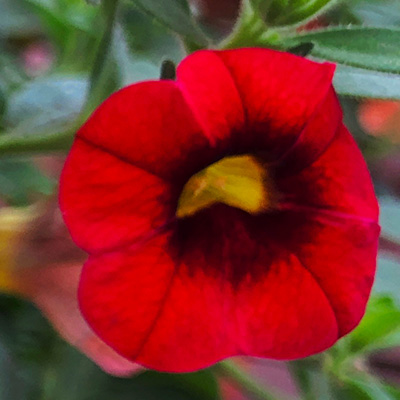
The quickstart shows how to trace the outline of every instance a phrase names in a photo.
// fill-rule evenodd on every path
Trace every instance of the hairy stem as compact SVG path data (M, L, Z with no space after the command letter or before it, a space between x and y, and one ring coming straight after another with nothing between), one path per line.
M283 395L278 395L272 392L261 385L250 375L232 362L230 361L224 361L217 364L216 368L219 373L230 381L238 387L254 397L260 400L281 400L285 398L281 396Z

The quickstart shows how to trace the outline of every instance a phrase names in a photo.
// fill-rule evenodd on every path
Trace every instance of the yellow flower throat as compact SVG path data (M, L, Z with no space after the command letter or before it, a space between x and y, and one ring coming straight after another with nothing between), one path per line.
M257 214L263 212L272 206L272 191L268 190L270 187L266 169L262 165L255 157L248 155L227 157L213 164L199 172L190 178L184 187L179 200L176 215L179 219L191 216L200 210L208 207L216 203L223 203L227 205L241 209L251 214Z

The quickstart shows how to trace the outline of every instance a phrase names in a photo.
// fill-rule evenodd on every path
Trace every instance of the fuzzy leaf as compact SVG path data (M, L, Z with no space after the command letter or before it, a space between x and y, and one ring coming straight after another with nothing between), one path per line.
M171 0L167 1L153 0L131 0L137 7L150 15L156 20L170 29L184 37L188 41L203 46L207 44L207 39L192 17L188 3L186 0Z
M311 54L317 57L347 65L373 70L390 73L396 73L400 74L400 29L357 27L340 27L316 31L309 33L300 35L292 38L292 42L296 43L310 42L315 44Z
M390 335L398 331L400 326L400 309L390 297L378 297L371 300L368 306L367 312L360 324L349 337L351 350L354 352L358 352L366 350L370 351L373 350L386 347L385 339Z
M353 400L395 400L396 398L392 396L386 391L384 386L380 382L374 378L366 379L365 377L357 378L350 377L340 382L331 382L332 392L335 399L340 400L352 399Z
M282 0L274 0L266 13L266 19L268 23L277 26L294 25L315 17L326 11L326 10L338 2L335 0L296 0L292 1Z
M359 97L363 97L381 99L389 99L400 100L400 76L394 74L390 74L367 70L366 69L356 68L343 65L338 65L336 71L334 79L334 85L337 92L341 95Z
M31 136L47 132L52 133L71 127L81 111L84 104L86 95L88 88L88 82L85 77L77 76L73 76L53 75L45 78L41 78L23 85L19 90L13 93L9 99L6 111L4 117L4 123L8 133L18 136L22 136L27 135Z

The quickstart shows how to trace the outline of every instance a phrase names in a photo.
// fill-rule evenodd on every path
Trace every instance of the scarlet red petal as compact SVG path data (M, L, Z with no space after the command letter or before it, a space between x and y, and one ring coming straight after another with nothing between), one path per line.
M175 273L175 264L169 255L166 246L169 234L165 233L150 240L143 246L131 248L89 258L83 269L78 294L81 309L86 319L95 331L112 347L125 356L132 359L136 357L159 313L167 296L172 279Z
M273 168L276 178L285 174L292 175L312 164L318 159L331 144L342 124L342 115L341 106L332 87L323 101L319 104L291 147L278 159L266 168Z
M280 194L280 207L283 221L276 225L276 237L285 247L292 248L306 268L314 275L329 299L337 317L340 335L346 334L356 326L363 315L372 285L375 272L379 232L378 219L378 205L366 164L354 140L345 127L341 125L328 149L323 153L319 159L300 172L281 169L275 174L277 189ZM284 217L284 210L289 211L289 217Z
M286 248L292 250L302 264L313 276L326 295L336 315L340 336L344 335L353 329L359 322L364 314L366 305L370 294L375 274L378 240L380 230L378 224L372 220L364 220L344 214L340 215L333 212L308 209L299 209L281 215L280 225L276 225L275 238Z
M84 268L80 289L80 302L82 311L93 328L107 343L123 355L146 366L161 370L180 372L205 367L225 357L240 354L278 358L294 358L309 355L329 347L337 338L337 324L330 303L310 272L304 268L294 254L277 246L267 230L261 229L256 219L238 210L223 206L215 206L188 222L191 228L179 227L178 232L165 234L151 240L143 247L91 258Z
M379 210L378 205L369 173L363 157L354 140L345 127L341 125L334 139L329 147L316 162L304 169L299 173L295 173L289 176L276 176L277 189L281 197L281 207L291 209L305 206L324 210L328 210L377 221Z
M98 252L145 239L154 234L167 223L174 216L178 193L174 193L169 183L154 175L118 158L104 149L100 149L78 138L74 144L63 171L60 188L60 206L65 220L76 243L89 252Z
M244 122L245 118L242 103L234 81L229 71L221 59L215 52L207 51L198 51L189 56L182 61L177 70L177 83L207 136L211 142L216 146L229 146L226 140L244 128Z
M172 81L148 81L129 86L117 92L108 98L93 114L76 135L99 148L103 148L121 158L140 168L168 180L179 181L185 181L194 173L216 160L219 155L211 147L209 141L198 124L176 83Z
M246 48L215 53L222 59L232 75L243 103L246 116L246 134L240 138L242 146L246 146L258 151L263 150L268 152L272 160L280 158L296 141L300 133L326 97L330 89L335 66L327 63L322 64L313 62L300 57L289 54L266 49L252 48ZM335 115L331 116L336 119Z

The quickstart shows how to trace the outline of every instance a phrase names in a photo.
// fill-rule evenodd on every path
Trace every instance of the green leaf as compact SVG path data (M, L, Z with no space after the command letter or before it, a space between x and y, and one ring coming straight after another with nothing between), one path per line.
M3 114L5 110L6 106L6 97L3 89L1 85L0 86L0 125L2 122Z
M42 315L33 305L26 301L16 298L10 296L0 295L0 338L7 353L8 368L7 372L0 370L0 376L10 380L4 388L1 383L0 388L1 395L3 389L14 395L10 400L23 399L41 399L46 398L41 395L43 388L43 378L49 357L54 355L53 343L55 338L54 332ZM10 387L9 384L18 386ZM9 400L6 396L4 400Z
M194 20L191 14L187 0L171 0L167 1L153 0L131 0L136 6L150 15L156 20L173 31L179 34L189 42L196 44L203 47L207 45L208 41L206 37Z
M124 83L128 84L142 80L153 79L159 79L161 63L167 58L178 64L184 56L184 52L181 43L176 35L160 24L155 24L152 17L140 10L130 7L123 3L121 8L119 25L117 28L117 33L114 47L119 66L124 68Z
M387 347L385 340L392 334L400 330L400 309L395 303L393 299L389 297L379 297L377 298L372 298L369 303L366 314L358 327L348 337L350 348L352 352L369 351L375 350L381 348Z
M0 88L3 90L7 97L12 90L17 88L26 81L26 76L24 71L23 71L21 63L19 63L9 54L7 54L6 49L0 44L0 72L1 70L0 79Z
M348 6L354 15L360 19L363 23L363 25L378 26L386 27L389 26L398 26L400 23L400 4L398 0L383 0L377 1L361 0L363 1L348 2Z
M23 86L17 91L10 96L4 118L5 128L10 135L21 136L32 136L46 133L53 134L68 128L72 128L83 107L88 87L88 82L86 78L77 76L72 76L55 75L44 78L38 79Z
M334 79L334 86L336 90L340 95L358 97L382 99L387 99L400 100L400 75L383 73L359 68L351 67L339 64L337 67Z
M362 377L358 378L350 377L338 382L332 380L331 385L333 395L334 393L334 398L338 400L397 400L390 393L386 391L384 385L374 378L372 377Z
M289 41L293 43L312 42L314 47L311 53L316 57L351 66L389 73L396 73L400 74L400 29L373 28L363 27L339 27L321 30L292 37Z
M68 149L72 141L73 135L80 121L82 108L84 103L88 86L88 80L82 77L67 77L58 75L37 80L22 86L19 90L13 93L9 99L3 122L6 132L0 135L0 154L19 154L29 152L55 151Z
M394 400L399 400L400 398L400 388L399 386L393 387L394 386L385 385L385 390L391 395Z
M148 80L155 80L159 78L159 65L162 59L161 54L158 58L159 63L157 64L139 52L134 48L130 47L130 43L128 42L129 28L135 30L136 25L130 23L126 29L122 23L116 26L112 46L112 53L119 70L121 82L121 86L126 86L139 81ZM155 52L151 52L151 56L155 56ZM166 32L164 36L169 36ZM149 37L145 40L149 42Z
M21 395L22 394L21 387L22 383L18 376L12 356L0 338L0 400L13 400L22 398Z
M28 37L31 35L36 35L41 32L39 22L37 17L29 14L26 7L19 1L11 0L0 0L0 38L15 37Z
M2 198L6 200L9 205L21 206L30 204L35 193L39 193L48 195L52 193L54 186L51 180L44 176L31 162L19 160L7 159L0 159L0 193Z
M400 203L399 199L391 196L386 195L380 197L379 201L380 207L380 223L382 227L382 231L394 238L400 239Z
M325 12L334 5L337 4L337 0L295 0L291 1L283 0L274 0L266 12L266 20L269 25L278 26L294 25L319 15Z
M111 382L106 391L110 394L119 394L118 399L125 400L132 400L132 393L135 393L135 400L151 400L155 399L172 400L216 400L220 399L218 386L215 377L209 369L195 373L187 374L172 374L160 373L149 371L124 382ZM109 399L109 397L105 397L104 400Z
M56 336L54 332L38 310L28 302L9 296L0 296L0 400L41 399L72 400L214 400L220 399L218 385L215 377L211 370L187 374L169 374L150 371L128 378L118 378L107 374L85 356ZM10 396L3 398L3 391Z
M65 34L67 30L76 29L91 34L95 34L93 23L97 13L96 8L87 4L80 0L57 1L51 0L23 0L26 4L30 5L37 15L41 18L43 23L53 30L53 34L58 32L52 28L61 29L58 33L63 33Z
M84 114L88 115L103 101L121 86L122 80L121 72L117 64L114 56L113 47L115 37L117 13L118 13L118 0L102 0L101 7L104 23L104 30L97 47L96 56L92 69L90 79L90 85L85 107Z
M102 400L116 399L121 400L215 400L220 399L218 386L215 378L211 371L204 371L188 374L172 374L158 373L154 371L143 372L136 376L122 379L107 375L84 356L69 346L65 345L60 348L59 358L54 366L54 382L48 393L48 398L53 398L59 400L87 400L91 399Z
M70 147L72 143L75 131L75 129L58 132L53 132L40 135L24 136L18 136L11 134L4 134L0 135L0 156L7 155L29 154L34 153L45 153L53 151L67 151Z
M374 293L382 295L391 295L396 301L400 302L400 294L398 282L400 282L400 266L398 261L390 259L390 257L386 255L380 255L378 258L378 267L376 276L373 288Z

